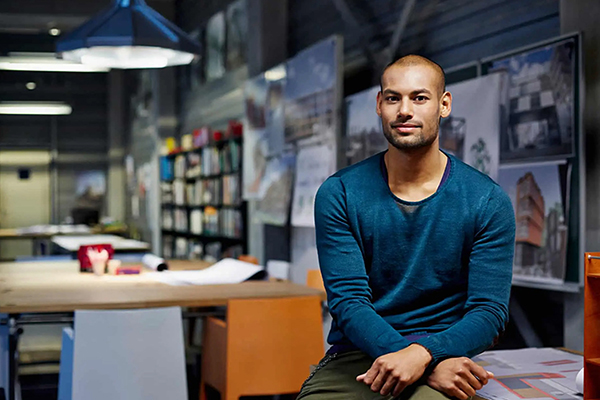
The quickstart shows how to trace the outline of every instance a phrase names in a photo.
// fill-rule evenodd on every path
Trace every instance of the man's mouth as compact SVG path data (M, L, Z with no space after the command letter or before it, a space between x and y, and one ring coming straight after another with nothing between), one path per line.
M401 133L409 133L415 130L420 127L419 125L411 124L395 124L391 127L395 130Z

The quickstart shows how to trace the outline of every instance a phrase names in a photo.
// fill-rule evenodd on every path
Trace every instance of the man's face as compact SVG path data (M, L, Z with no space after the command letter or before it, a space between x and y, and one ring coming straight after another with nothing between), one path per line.
M409 66L391 66L385 72L382 78L382 91L378 93L377 102L377 113L381 118L384 135L390 144L399 150L408 150L422 148L431 145L437 141L440 117L445 117L450 114L451 104L451 95L447 92L443 93L441 87L441 79L438 72L432 67L425 65L413 65Z

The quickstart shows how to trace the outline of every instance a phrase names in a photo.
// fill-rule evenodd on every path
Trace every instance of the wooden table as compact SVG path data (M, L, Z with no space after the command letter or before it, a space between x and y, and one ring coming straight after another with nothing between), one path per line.
M267 298L318 295L325 301L325 292L289 282L250 281L239 284L188 286L172 286L154 281L145 272L139 275L97 276L90 273L80 273L78 261L56 262L0 263L0 313L8 314L58 312L72 312L78 309L121 309L175 306L188 307L206 307L226 305L229 299L240 298ZM198 269L209 265L202 262L174 262L169 263L171 269Z
M72 312L83 309L127 309L174 306L204 308L227 305L228 300L242 298L273 298L316 295L325 300L326 296L323 291L288 282L258 281L250 281L238 284L190 286L172 286L154 281L147 272L137 275L112 275L96 276L90 273L80 273L78 261L58 261L52 262L0 263L0 314L9 314L3 318L10 324L19 323L19 313L43 313ZM0 372L6 364L11 375L6 380L13 381L17 369L11 361L16 347L16 342L4 353L9 359L0 360ZM176 270L205 268L210 264L202 262L169 261L169 269Z

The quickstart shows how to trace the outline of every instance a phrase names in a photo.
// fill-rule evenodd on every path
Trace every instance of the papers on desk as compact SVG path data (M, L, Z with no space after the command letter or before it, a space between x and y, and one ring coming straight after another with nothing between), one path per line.
M175 286L186 285L204 285L225 284L240 283L249 279L264 269L262 266L229 258L226 258L203 270L187 271L168 271L147 273L146 275L159 282Z
M521 400L525 398L564 400L569 399L582 399L577 394L575 383L577 374L583 366L583 357L578 355L551 348L528 348L516 350L502 350L485 352L472 359L487 370L494 373L494 379L490 380L487 385L477 392L478 396L492 400Z
M87 236L57 236L52 239L53 242L63 248L69 251L77 251L81 245L109 244L116 250L145 250L150 247L147 243L131 239L127 239L114 235L89 235Z
M63 225L36 225L28 227L20 228L16 229L17 233L22 235L49 234L47 235L68 234L89 234L91 231L89 227L85 225L71 225L65 224Z

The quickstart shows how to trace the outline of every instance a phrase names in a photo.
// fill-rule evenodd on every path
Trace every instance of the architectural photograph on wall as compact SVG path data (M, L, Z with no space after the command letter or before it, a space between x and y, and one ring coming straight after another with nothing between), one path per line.
M440 147L480 171L496 180L499 161L499 150L498 141L500 129L500 103L503 96L502 83L506 81L506 75L502 73L496 73L450 85L446 89L453 95L452 110L450 116L441 120L439 133L440 137ZM476 97L477 101L473 101Z
M499 170L498 182L510 197L515 211L516 227L515 252L513 274L513 279L540 281L551 283L563 283L565 275L568 225L565 212L568 208L568 184L569 167L567 163L563 162L536 164L514 167L504 167Z
M575 67L576 51L576 40L571 38L563 41L517 54L507 58L491 61L488 65L488 71L505 71L509 74L508 101L504 106L506 117L501 136L501 161L511 161L536 158L542 159L568 157L574 154L575 123L574 119L575 81L578 75Z
M345 98L346 114L346 128L345 149L348 166L365 159L377 153L387 149L388 142L383 135L381 121L376 112L377 98L377 94L380 90L379 85Z

